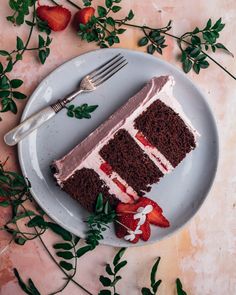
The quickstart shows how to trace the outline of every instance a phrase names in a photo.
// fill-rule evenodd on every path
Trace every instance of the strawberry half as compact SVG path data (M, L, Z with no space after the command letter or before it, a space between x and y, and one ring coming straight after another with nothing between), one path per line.
M78 11L75 15L73 20L73 24L76 30L79 30L80 26L79 25L81 24L86 25L91 19L95 12L95 9L92 7L87 7Z
M54 31L61 31L65 29L69 23L71 18L71 12L67 9L61 6L51 6L43 5L38 7L36 11L37 15L41 20L46 21L50 29Z

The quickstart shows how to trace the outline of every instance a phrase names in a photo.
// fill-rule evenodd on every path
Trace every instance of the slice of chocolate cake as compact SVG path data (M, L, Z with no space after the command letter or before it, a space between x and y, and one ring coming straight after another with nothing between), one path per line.
M172 171L196 145L196 140L199 135L186 116L177 100L172 95L174 80L171 76L153 77L145 86L124 105L111 116L82 142L61 159L53 162L54 174L58 184L63 190L79 201L82 206L92 212L99 192L103 193L105 200L109 199L112 205L118 200L127 203L131 203L150 189L151 185L158 182L163 175Z

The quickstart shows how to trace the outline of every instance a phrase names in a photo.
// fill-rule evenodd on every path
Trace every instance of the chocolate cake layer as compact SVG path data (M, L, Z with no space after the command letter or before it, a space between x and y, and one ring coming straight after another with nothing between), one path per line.
M123 129L121 129L115 134L114 138L109 141L108 144L104 145L100 152L101 157L108 163L110 164L113 170L117 173L141 196L146 192L150 190L150 185L158 182L160 178L163 174L137 144L127 131Z
M63 190L73 197L76 200L86 209L91 212L93 212L95 208L97 197L99 193L102 193L103 195L104 202L109 201L109 203L112 207L116 205L119 200L109 193L109 189L106 185L105 182L100 179L98 174L92 169L82 168L81 170L77 170L74 174L63 183Z
M186 154L196 147L194 136L192 132L188 128L184 122L176 112L172 109L166 105L160 100L157 100L149 106L147 110L143 112L140 116L135 119L134 124L135 128L141 131L151 144L157 148L169 161L175 167L185 158Z

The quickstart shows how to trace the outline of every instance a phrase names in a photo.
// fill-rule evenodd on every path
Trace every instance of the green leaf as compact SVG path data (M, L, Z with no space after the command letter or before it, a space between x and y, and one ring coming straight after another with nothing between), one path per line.
M192 66L192 61L188 59L184 60L183 64L182 62L184 72L187 73L191 70Z
M56 254L58 257L62 257L64 259L69 260L73 258L74 258L74 256L71 252L67 251L58 251L60 252L56 252Z
M111 211L111 207L108 201L105 203L104 210L104 212L107 216Z
M162 282L162 280L158 280L158 281L154 283L152 287L154 293L155 295L159 287Z
M9 53L8 52L4 50L0 50L0 55L3 56L9 56Z
M126 30L127 29L123 29L121 28L117 30L117 34L123 34Z
M225 50L226 51L233 57L235 56L221 43L217 43L215 44L216 48Z
M148 39L147 37L143 37L139 40L138 45L139 46L143 46L147 45L149 40Z
M207 56L205 54L201 54L199 55L195 58L198 62L199 61L206 59Z
M199 31L200 31L198 27L196 27L193 31L192 33L195 34L199 33Z
M186 60L187 58L187 54L184 50L183 52L182 50L181 59L182 62Z
M16 24L18 25L22 25L24 22L24 13L21 11L20 10L16 18Z
M219 18L216 22L212 27L213 30L217 30L218 28L222 23L220 22L222 22L222 18Z
M108 277L100 276L100 278L99 279L102 284L102 285L106 287L106 286L110 286L111 285L111 281Z
M10 8L13 10L18 10L18 5L14 0L10 0L9 3Z
M31 228L33 227L37 227L37 226L41 228L46 228L47 224L44 220L40 215L37 215L31 219L28 223L27 226Z
M19 274L16 268L13 269L14 274L16 277L18 281L18 283L22 290L26 293L30 295L32 295L31 289L24 283Z
M200 70L200 65L198 63L194 63L193 67L193 71L194 70L196 74L199 74Z
M10 202L8 201L1 201L0 203L0 207L8 207L10 204Z
M29 286L32 291L32 295L40 295L40 294L36 287L31 279L29 279L28 282Z
M11 87L14 88L19 88L23 83L23 81L19 79L14 79L10 81Z
M107 8L110 8L112 6L113 2L112 0L106 0L105 3Z
M132 20L134 16L134 12L131 10L130 10L127 17L128 20Z
M18 53L16 55L16 60L22 60L23 56L22 54Z
M42 36L40 35L38 35L38 47L40 48L44 47L45 43L45 42Z
M176 286L177 294L180 295L187 295L187 294L182 288L182 284L179 278L177 278L176 281Z
M106 21L107 24L113 26L115 25L115 21L112 17L108 17Z
M68 241L72 241L72 234L63 228L59 225L51 222L48 222L47 224L50 229L55 233L63 238L63 240Z
M51 39L48 35L46 41L46 46L49 46L51 44L52 40L52 37Z
M74 113L72 111L68 110L67 112L67 116L72 117L70 118L74 117Z
M194 45L200 45L201 44L201 40L197 35L196 37L195 35L191 37L191 43Z
M110 265L108 264L107 264L105 269L108 274L110 275L114 275L114 272L112 270Z
M210 32L203 32L202 36L203 34L203 39L210 43L211 45L213 41L213 40L212 36Z
M126 248L121 248L115 256L113 260L113 265L116 266L119 262L122 256L124 255Z
M149 44L147 47L147 51L149 54L153 54L155 52L156 48L153 44Z
M3 66L1 62L0 63L0 75L3 71Z
M198 56L200 54L200 50L199 47L197 47L193 48L190 52L190 56L194 58Z
M98 295L112 295L111 291L109 290L101 290Z
M114 13L115 13L121 10L121 7L119 6L115 6L117 5L114 6L111 8Z
M12 71L13 67L13 64L11 59L10 59L5 70L5 72L9 72Z
M145 287L144 286L141 290L142 295L153 295L153 293L149 290L151 289L149 289Z
M8 90L2 90L4 91L0 91L0 96L1 98L6 97L8 97L10 95L10 91Z
M17 46L16 44L17 50L21 50L24 49L24 44L21 38L17 36Z
M158 257L156 262L154 264L152 268L150 276L151 286L152 286L154 285L156 281L155 276L156 278L156 274L160 261L160 259L162 258Z
M74 247L70 244L68 243L56 243L58 244L54 244L53 247L55 249L57 249L70 250Z
M95 212L97 213L101 213L103 210L103 197L102 193L99 193L99 194L96 201Z
M12 94L14 98L19 99L24 99L28 97L24 94L20 92L14 91L13 90Z
M206 27L202 30L209 30L211 28L212 22L210 18L207 22Z
M100 6L98 6L97 9L98 14L101 18L102 17L106 16L107 12L107 11L104 7Z
M74 242L75 246L79 243L80 239L80 237L76 236L74 238Z
M86 107L86 111L90 113L96 110L98 106L99 105L90 105Z
M26 239L22 237L16 237L14 241L15 241L16 244L20 245L24 245L26 241Z
M120 269L124 267L127 263L127 261L123 261L119 263L115 266L114 271L116 273L118 273Z
M29 26L31 27L36 25L37 24L30 21L26 20L25 23Z
M73 265L72 264L65 261L60 261L59 264L62 268L68 271L71 271L69 270L73 269Z
M46 60L47 56L46 51L44 50L40 50L38 54L39 59L42 64L44 64Z
M78 258L82 256L86 253L91 250L91 246L89 244L88 246L84 246L84 247L78 249L76 253L77 257Z
M200 68L204 69L209 67L209 62L204 60L203 60L199 62Z

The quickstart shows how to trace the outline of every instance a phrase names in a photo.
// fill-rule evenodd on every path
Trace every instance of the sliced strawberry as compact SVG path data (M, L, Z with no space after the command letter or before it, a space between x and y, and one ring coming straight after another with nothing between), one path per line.
M143 241L145 241L149 240L151 234L151 230L149 221L146 221L142 226L141 224L140 230L142 230L142 233L140 237Z
M78 11L75 15L73 20L73 24L76 30L77 30L81 27L79 25L81 24L86 25L91 19L95 12L95 9L92 7L87 7Z
M137 208L138 208L137 205L138 204L130 204L119 202L116 208L117 215L119 213L131 213L136 212Z
M121 191L126 193L126 188L117 178L113 178L112 181L119 187Z
M101 170L108 175L111 175L112 171L112 167L106 162L105 162L101 164L100 167Z
M143 132L139 132L134 136L145 146L153 147L151 143L146 139L142 133Z
M61 31L65 29L69 23L69 22L71 18L71 12L67 9L61 6L51 6L43 5L38 7L36 11L37 15L41 20L46 21L49 27L54 31Z
M148 214L147 213L147 218L150 223L156 225L160 227L169 227L170 225L168 220L164 217L162 213L163 211L162 209L157 203L150 199L146 197L140 197L137 203L138 207L144 207L148 205L152 205L153 207L153 211Z

